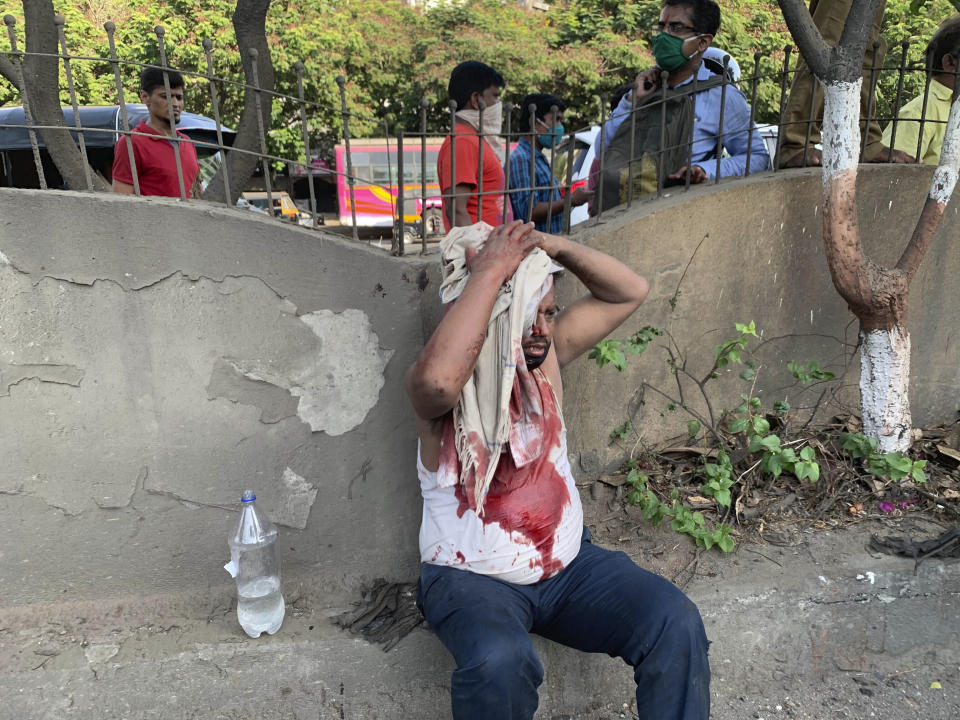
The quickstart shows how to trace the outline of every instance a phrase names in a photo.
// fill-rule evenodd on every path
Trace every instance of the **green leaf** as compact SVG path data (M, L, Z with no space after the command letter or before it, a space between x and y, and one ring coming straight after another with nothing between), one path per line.
M815 456L815 452L812 447L808 446L803 447L800 451L799 455L803 460L808 461L814 460Z
M717 540L717 544L723 552L727 553L732 552L735 546L734 540L728 535L724 535Z
M751 397L749 403L752 409L756 410L760 409L762 404L760 398L756 397Z
M790 408L789 402L785 401L778 401L780 400L774 402L773 408L775 413L781 416L785 415L789 412Z
M744 418L738 418L730 424L730 433L740 433L744 431L748 428L749 424L748 419Z
M770 431L770 424L763 416L753 416L751 420L752 429L755 434L762 435Z
M748 382L753 380L756 376L756 371L750 368L745 368L740 374L740 378Z
M752 319L748 324L744 324L738 323L735 324L735 329L739 332L744 335L751 335L757 338L755 323Z
M699 433L701 429L701 425L699 421L695 420L690 420L687 424L687 429L689 437L695 437Z
M725 507L729 507L731 502L731 493L729 489L720 489L715 492L713 496L721 506Z

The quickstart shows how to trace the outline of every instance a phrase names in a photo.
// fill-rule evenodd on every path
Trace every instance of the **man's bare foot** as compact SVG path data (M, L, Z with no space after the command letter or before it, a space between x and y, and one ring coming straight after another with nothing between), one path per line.
M786 161L779 164L781 169L804 167L804 157L806 154L806 161L805 166L821 166L822 162L822 158L821 151L815 148L807 148L806 150L797 153Z
M891 162L890 155L893 154L892 163L909 164L916 162L914 158L901 150L892 150L886 146L882 146L879 152L867 162L874 163L886 163Z

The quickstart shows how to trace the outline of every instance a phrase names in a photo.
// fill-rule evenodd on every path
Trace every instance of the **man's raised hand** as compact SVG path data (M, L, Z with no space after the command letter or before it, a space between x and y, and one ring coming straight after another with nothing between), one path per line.
M499 226L493 230L479 250L467 248L465 252L466 264L471 273L482 273L489 272L496 273L504 283L511 278L523 260L539 244L533 233L534 224L514 221L508 224Z

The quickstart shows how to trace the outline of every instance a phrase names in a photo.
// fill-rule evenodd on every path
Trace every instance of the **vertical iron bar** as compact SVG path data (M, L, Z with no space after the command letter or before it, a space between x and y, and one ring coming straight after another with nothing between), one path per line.
M65 38L65 18L61 15L56 15L54 21L58 31L58 36L62 54L61 57L63 62L68 91L74 116L74 125L77 130L78 142L84 165L85 179L88 191L92 192L94 188L91 167L89 163L82 124L80 120L78 105L67 46Z
M692 153L694 141L694 135L691 128L691 135L688 142L687 147L686 170L684 180L684 191L689 190L691 184L692 168L693 162L692 157ZM691 115L696 119L696 107L699 77L699 73L695 73L692 80L691 101Z
M628 158L627 178L628 180L628 198L627 205L628 209L632 205L633 197L633 178L634 156L636 148L635 136L637 104L636 91L635 87L631 92L630 131L630 150Z
M481 222L483 219L483 186L484 154L485 135L483 125L483 116L485 107L485 103L481 100L478 104L478 167L477 190L477 215L474 222Z
M136 165L133 147L133 139L130 134L130 128L123 88L122 76L116 51L114 34L116 28L113 22L108 21L104 24L104 28L107 33L110 53L110 61L113 68L123 130L124 145L126 145L135 195L141 195L139 184L138 171Z
M297 77L298 97L299 103L305 156L308 169L309 199L312 228L316 228L318 224L317 219L317 212L314 187L314 170L310 145L306 106L304 95L303 78L304 64L300 61L295 61L294 67Z
M601 106L599 142L595 155L598 161L598 176L596 186L596 193L593 200L596 211L596 217L599 218L603 210L603 192L604 180L603 176L604 166L604 157L606 112L609 101L608 95L604 93L600 97Z
M397 203L394 194L394 189L392 165L389 146L390 139L388 126L386 117L383 119L384 131L384 139L386 147L386 151L388 178L387 192L391 206L391 223L393 230L391 233L391 250L392 254L396 254L397 244L396 225L397 211ZM400 229L402 233L402 208L400 209L401 225ZM402 183L402 176L397 179Z
M23 54L18 50L14 28L16 23L15 18L9 14L4 16L4 22L7 26L9 40L11 48L11 54L16 58L14 62L19 80L25 119L31 144L31 147L41 189L47 189L47 185L36 135L35 126L31 110L25 76L23 72Z
M164 43L165 30L163 26L158 25L154 29L158 42L160 61L162 67L164 87L166 95L168 120L172 134L171 142L173 146L181 202L187 199L180 154L181 142L177 129L172 104L171 90Z
M425 254L427 249L426 242L427 230L426 226L427 204L427 176L426 172L427 158L427 143L426 139L427 129L427 113L430 103L426 98L422 98L420 102L420 129L421 151L420 169L421 189L421 253Z
M510 148L512 128L512 114L513 104L508 102L504 104L504 109L506 118L504 166L504 183L503 210L502 217L504 222L506 222L508 208L511 209L511 217L512 215L512 209L510 205Z
M894 150L896 139L899 110L901 106L904 77L906 66L906 60L909 47L909 41L903 41L901 45L901 60L899 68L896 96L894 107L894 114L892 119L891 138L889 148L888 162L892 164L894 156Z
M788 45L784 47L784 59L781 83L781 92L779 106L779 113L774 157L772 160L773 170L776 171L779 160L780 147L782 143L784 130L785 111L787 92L787 82L789 75L789 61L792 50L792 46Z
M550 166L550 174L548 192L548 208L546 220L546 232L550 234L553 212L553 190L556 185L555 172L556 150L556 143L551 147ZM555 121L558 106L554 105L549 109ZM534 143L535 133L531 138L531 143Z
M714 184L718 184L721 176L721 166L724 136L723 129L725 114L725 104L728 82L728 68L730 56L726 54L723 59L723 71L721 83L721 104L718 125L718 132L716 140L716 159Z
M754 56L754 73L751 84L751 93L749 115L748 139L745 172L744 175L749 177L751 164L752 144L755 121L754 123L757 90L758 88L758 81L760 70L761 53L757 52Z
M450 193L449 216L449 226L451 229L456 226L456 204L457 200L456 185L456 120L457 104L455 100L450 100L448 103L451 127L450 141Z
M528 140L530 151L530 179L529 198L525 222L531 222L535 195L536 182L535 167L535 146L536 104L532 103L527 108L529 115L529 133Z
M916 162L922 164L923 160L921 155L923 144L923 131L926 118L928 96L932 79L932 75L931 68L928 68L925 61L925 79L919 129L918 134L918 138L916 158Z
M562 231L569 234L571 226L572 196L572 180L576 140L576 132L571 132L569 139L569 146L567 150L567 161L565 179L566 192L564 198Z
M666 150L665 146L666 142L666 113L668 73L663 70L660 77L661 100L660 125L660 133L659 146L656 169L656 182L657 186L656 197L662 197L664 181L664 159ZM698 70L694 72L694 83L698 75ZM642 172L642 162L641 164L641 174Z
M222 125L219 108L219 101L213 72L212 55L213 41L208 38L204 38L202 45L205 54L212 110L215 120L218 152L221 156L221 165L223 176L225 204L231 208L234 204L232 201L226 149L223 142Z
M806 124L805 137L801 167L806 168L808 163L808 154L814 119L816 95L819 81L811 71L810 77L811 83L810 100L808 106L808 116Z
M261 153L261 164L263 171L268 206L273 215L273 198L270 174L270 163L267 158L266 131L263 120L261 91L258 68L258 48L249 48L248 53L251 62L251 66L258 131Z
M404 162L403 129L397 131L397 165L398 171L397 194L396 202L399 222L396 234L396 255L401 256L405 255L405 242L404 238L405 226L405 203ZM388 165L389 163L389 149L388 151Z
M347 174L347 178L352 222L352 240L358 241L358 232L356 215L355 192L355 182L350 144L350 137L348 121L349 114L347 109L345 91L345 77L342 75L337 75L336 80L339 90L341 105L341 111L344 139Z
M860 162L866 162L865 154L869 135L870 124L873 119L874 104L878 71L876 63L877 52L880 46L879 40L873 43L873 64L870 69L870 86L869 90L866 116L862 133L861 143Z

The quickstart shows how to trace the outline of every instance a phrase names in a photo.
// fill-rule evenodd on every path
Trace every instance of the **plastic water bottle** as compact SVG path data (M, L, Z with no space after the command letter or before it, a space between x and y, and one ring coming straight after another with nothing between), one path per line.
M278 532L266 516L258 513L255 507L256 496L252 490L245 490L241 498L242 510L236 530L229 538L231 560L223 567L236 579L238 594L238 620L244 631L251 637L256 638L264 631L271 635L276 633L282 624L285 612L285 605L281 591L280 568L276 541Z

